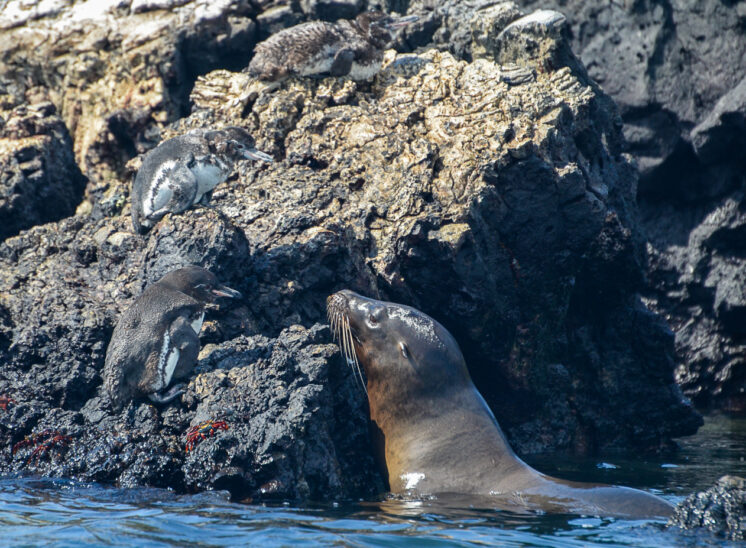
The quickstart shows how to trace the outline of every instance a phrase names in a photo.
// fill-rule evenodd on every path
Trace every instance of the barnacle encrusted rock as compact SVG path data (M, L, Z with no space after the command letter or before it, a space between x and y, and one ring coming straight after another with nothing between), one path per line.
M690 495L676 507L674 515L669 521L669 525L674 525L685 529L706 528L730 540L746 540L746 479L738 476L722 476L714 486L704 491Z

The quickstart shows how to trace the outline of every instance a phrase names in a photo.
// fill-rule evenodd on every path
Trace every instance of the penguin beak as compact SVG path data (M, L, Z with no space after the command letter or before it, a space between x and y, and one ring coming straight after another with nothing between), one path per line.
M239 292L226 286L220 286L211 290L211 293L219 297L236 298L234 299L242 298L242 294Z
M410 15L403 17L399 18L390 23L389 23L388 27L392 29L396 29L404 27L418 20L420 18L416 15Z
M273 163L273 158L269 154L265 153L253 148L249 149L246 149L243 154L245 158L255 160L262 161L270 163Z

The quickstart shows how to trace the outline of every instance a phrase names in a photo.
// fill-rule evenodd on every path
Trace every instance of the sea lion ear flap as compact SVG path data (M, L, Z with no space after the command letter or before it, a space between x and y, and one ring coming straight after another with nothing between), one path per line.
M399 348L403 357L406 359L409 359L409 354L408 349L405 343L401 341L399 343Z

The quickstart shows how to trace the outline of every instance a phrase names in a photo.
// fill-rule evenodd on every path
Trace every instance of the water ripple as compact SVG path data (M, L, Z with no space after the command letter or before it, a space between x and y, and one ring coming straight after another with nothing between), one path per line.
M309 505L300 509L289 506L249 506L230 502L225 493L206 493L184 497L163 489L118 489L60 479L9 478L0 480L0 546L138 546L151 547L184 546L217 547L243 545L280 546L351 546L355 547L422 546L531 546L577 548L598 544L609 546L740 546L735 543L726 543L706 531L688 532L665 528L662 522L631 521L560 515L525 515L491 509L450 506L437 502L390 501ZM682 453L665 461L614 458L615 467L598 467L598 460L579 461L557 456L536 457L532 463L545 471L574 479L630 484L658 492L674 503L693 490L708 487L723 473L746 475L746 464L742 459L746 445L746 421L709 421L698 435L682 442Z

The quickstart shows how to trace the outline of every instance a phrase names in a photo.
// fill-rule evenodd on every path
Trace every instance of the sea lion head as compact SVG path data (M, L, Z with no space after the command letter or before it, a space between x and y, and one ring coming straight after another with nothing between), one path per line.
M229 126L222 129L209 131L205 133L205 138L208 142L211 152L235 161L244 158L272 163L274 159L269 155L256 149L255 146L255 140L249 132L243 128L235 126Z
M367 298L348 290L344 290L330 296L326 302L330 323L348 363L354 368L360 363L366 375L369 399L377 398L377 404L392 405L414 397L440 397L449 390L472 386L463 356L455 339L440 323L422 312L408 306Z

